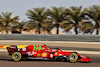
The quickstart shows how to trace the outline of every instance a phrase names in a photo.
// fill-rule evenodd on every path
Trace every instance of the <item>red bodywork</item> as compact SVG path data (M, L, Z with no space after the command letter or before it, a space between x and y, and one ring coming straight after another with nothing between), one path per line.
M16 46L12 45L9 47L7 47L8 53L9 51L9 55L12 55L13 53L18 51L19 52L22 54L22 57L27 57L25 56L30 57L31 57L35 58L33 57L38 58L42 58L53 59L55 57L64 57L64 56L68 57L70 53L73 53L73 52L61 51L63 50L57 49L52 51L51 48L47 48L47 46L45 45L41 46L37 45L30 45L26 47L22 48L18 50ZM76 52L74 52L75 53L78 55L78 60L82 62L90 62L91 61L90 58L86 57L81 55Z

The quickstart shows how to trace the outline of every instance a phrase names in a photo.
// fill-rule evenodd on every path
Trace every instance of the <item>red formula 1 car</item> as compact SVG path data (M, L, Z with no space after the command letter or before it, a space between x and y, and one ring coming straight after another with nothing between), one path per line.
M69 52L63 51L58 48L55 49L57 50L53 50L53 52L51 48L47 48L47 46L45 45L41 46L37 45L30 45L26 47L24 47L18 50L17 46L13 45L9 46L11 47L7 47L7 49L9 53L9 55L11 55L13 60L16 61L18 61L24 58L29 59L45 59L43 60L47 59L57 61L63 60L64 61L77 62L77 61L86 62L90 62L91 61L90 58L86 57L81 55L76 52Z

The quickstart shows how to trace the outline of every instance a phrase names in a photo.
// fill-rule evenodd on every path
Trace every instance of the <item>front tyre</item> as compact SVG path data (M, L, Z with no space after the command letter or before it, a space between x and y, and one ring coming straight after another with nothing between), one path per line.
M74 62L72 63L77 62L78 58L78 55L75 53L70 53L68 57L70 62Z
M22 56L20 52L15 52L12 54L12 58L15 62L16 61L22 60L21 59Z

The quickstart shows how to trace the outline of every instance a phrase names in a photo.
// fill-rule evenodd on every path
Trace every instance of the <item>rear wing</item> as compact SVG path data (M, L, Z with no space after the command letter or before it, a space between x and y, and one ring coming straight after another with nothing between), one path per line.
M18 49L16 45L11 45L8 47L6 47L9 54L10 55L14 54L13 53L18 51Z

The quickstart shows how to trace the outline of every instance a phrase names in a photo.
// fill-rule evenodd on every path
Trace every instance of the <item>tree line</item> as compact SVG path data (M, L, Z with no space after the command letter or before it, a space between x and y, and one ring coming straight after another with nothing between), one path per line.
M87 33L92 34L96 29L96 35L100 34L99 33L100 23L100 6L98 5L93 5L83 9L82 6L76 7L78 6L71 6L70 8L60 7L51 7L51 9L47 9L43 7L41 8L34 8L27 11L26 15L29 19L30 20L26 21L19 22L19 16L11 17L12 13L10 12L4 12L6 13L2 12L2 14L0 16L0 32L1 32L5 31L7 35L8 33L8 31L18 30L20 32L25 31L29 31L33 29L35 29L38 34L41 34L41 30L48 33L49 34L51 34L51 30L54 28L58 29L56 30L56 34L59 34L59 28L64 29L63 33L64 32L71 32L71 29L73 29L76 35L77 34L81 33L86 34Z

